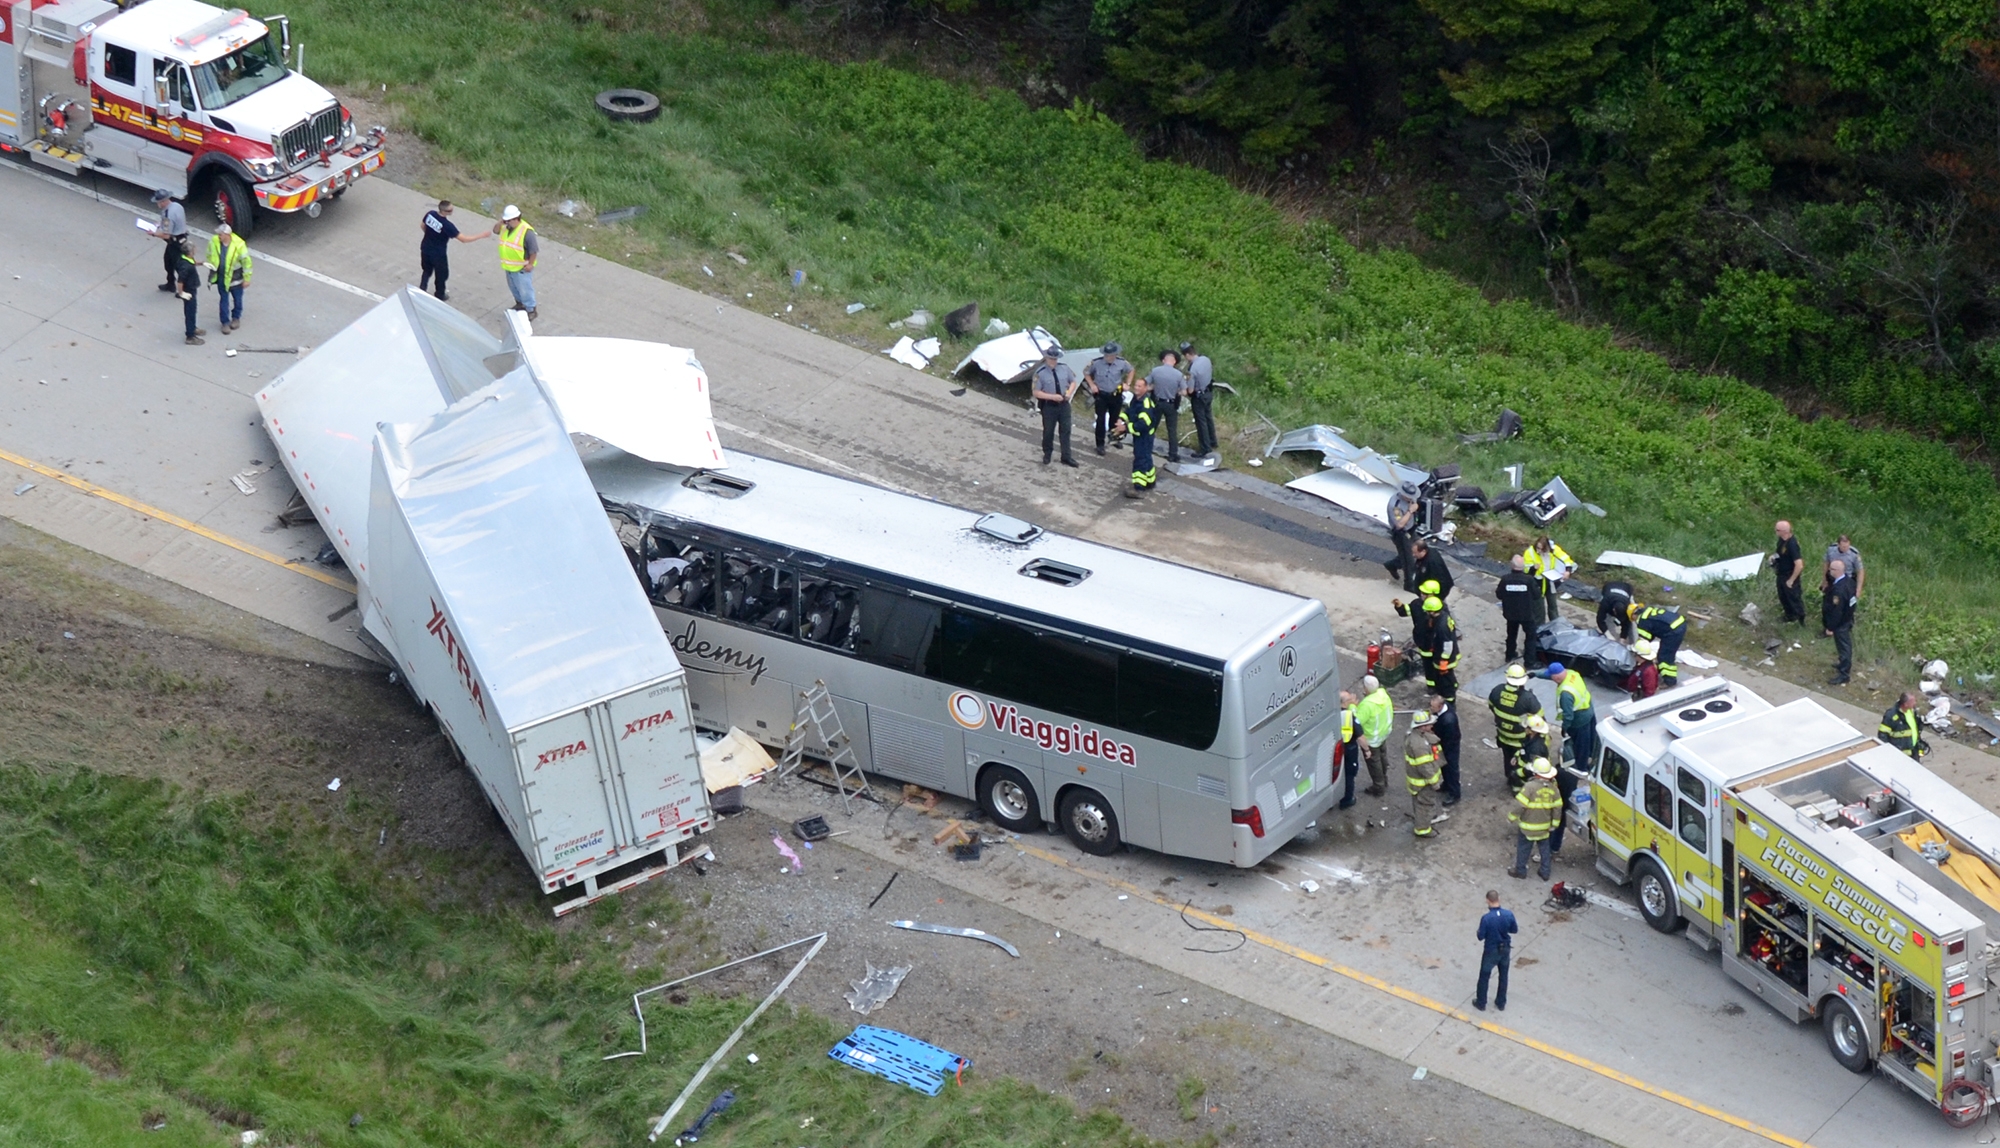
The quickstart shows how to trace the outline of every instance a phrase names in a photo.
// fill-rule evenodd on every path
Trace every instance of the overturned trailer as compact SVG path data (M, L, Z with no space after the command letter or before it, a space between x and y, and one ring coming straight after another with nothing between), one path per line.
M256 396L280 457L358 582L363 632L439 722L504 821L559 915L662 874L705 849L698 838L713 822L700 774L683 673L602 514L523 328L498 340L449 307L406 289L366 315ZM592 377L591 348L570 347L549 357L570 377Z

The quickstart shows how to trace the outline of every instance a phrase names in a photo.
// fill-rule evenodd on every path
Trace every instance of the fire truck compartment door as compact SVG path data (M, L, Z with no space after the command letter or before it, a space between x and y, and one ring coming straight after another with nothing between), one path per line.
M1718 794L1704 779L1678 765L1674 770L1674 841L1672 858L1676 883L1680 886L1684 902L1712 924L1720 924L1722 910Z

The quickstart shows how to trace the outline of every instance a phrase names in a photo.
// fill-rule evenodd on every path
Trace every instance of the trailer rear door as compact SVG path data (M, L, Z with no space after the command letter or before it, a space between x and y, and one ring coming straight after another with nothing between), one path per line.
M710 827L711 820L694 742L687 732L688 708L684 677L677 677L608 701L604 708L613 748L615 791L621 794L620 806L626 813L628 840L640 851L675 842Z
M531 827L536 843L536 861L546 886L612 853L619 843L607 795L608 765L602 736L593 718L596 707L589 707L514 731L516 756L528 802Z

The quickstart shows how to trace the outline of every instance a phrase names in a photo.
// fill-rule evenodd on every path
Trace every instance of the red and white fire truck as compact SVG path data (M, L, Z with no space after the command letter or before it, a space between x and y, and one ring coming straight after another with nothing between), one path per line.
M296 70L288 22L282 15L256 20L240 9L225 10L193 0L0 0L0 149L24 151L34 162L75 174L87 170L171 193L248 236L255 208L317 216L326 202L384 163L384 128L359 129L334 95Z

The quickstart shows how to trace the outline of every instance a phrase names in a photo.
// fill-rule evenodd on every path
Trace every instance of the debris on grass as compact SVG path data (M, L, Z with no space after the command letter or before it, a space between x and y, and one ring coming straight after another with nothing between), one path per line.
M972 1064L969 1059L895 1031L862 1025L828 1051L830 1057L865 1072L906 1085L929 1096L935 1096L942 1090L947 1073L963 1084L962 1072Z
M866 972L862 980L850 982L852 989L843 995L855 1012L865 1016L882 1007L894 994L913 966L891 967L879 970L869 962L864 962Z

